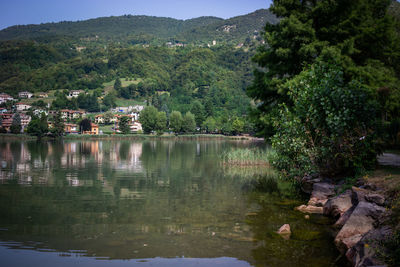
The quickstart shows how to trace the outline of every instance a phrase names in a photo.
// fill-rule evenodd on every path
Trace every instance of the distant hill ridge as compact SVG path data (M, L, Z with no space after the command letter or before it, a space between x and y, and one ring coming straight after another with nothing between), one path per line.
M42 38L46 38L54 36L66 36L72 38L91 38L114 41L128 41L134 37L141 36L144 42L149 42L152 40L193 42L206 42L213 38L222 41L238 41L243 40L248 37L255 31L261 31L267 22L275 24L278 20L268 9L261 9L249 14L226 19L208 16L185 20L181 20L170 18L139 15L127 15L121 16L103 17L81 21L71 22L66 21L55 23L47 23L35 25L18 25L9 27L0 31L0 41L20 39L25 40Z

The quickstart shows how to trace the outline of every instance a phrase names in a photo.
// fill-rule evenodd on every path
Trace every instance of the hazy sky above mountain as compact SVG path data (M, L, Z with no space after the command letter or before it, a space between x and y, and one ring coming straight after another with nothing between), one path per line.
M272 0L0 0L0 30L12 25L31 24L36 24L48 22L71 21L82 20L99 17L108 16L117 16L126 14L139 15L145 15L169 17L180 19L187 19L202 16L215 16L224 18L228 18L249 13L261 8L268 8Z

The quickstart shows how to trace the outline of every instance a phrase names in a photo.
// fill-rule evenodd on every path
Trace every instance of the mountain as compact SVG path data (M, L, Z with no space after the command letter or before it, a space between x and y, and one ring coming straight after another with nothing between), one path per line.
M171 18L147 16L137 16L129 15L108 17L104 17L82 21L71 22L65 21L57 23L48 23L37 25L19 25L10 27L0 31L0 41L20 39L25 40L40 40L63 36L74 39L97 41L114 41L125 42L147 43L156 41L160 42L171 41L180 41L194 43L210 42L215 39L222 42L229 41L244 41L246 38L251 37L254 31L260 31L267 22L276 23L278 19L266 9L261 9L249 14L225 20L217 17L202 17L186 20L179 20Z

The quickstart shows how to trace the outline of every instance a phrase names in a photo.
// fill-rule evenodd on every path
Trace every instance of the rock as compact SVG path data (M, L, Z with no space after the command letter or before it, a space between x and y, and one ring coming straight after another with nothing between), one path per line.
M308 220L309 218L310 220L310 216L309 215L305 215L304 218Z
M291 229L289 224L285 224L281 226L277 233L280 234L291 234Z
M334 227L339 229L343 227L343 226L347 221L350 217L356 206L353 206L349 209L335 222Z
M382 214L384 213L385 209L375 204L363 201L358 204L342 228L339 232L335 239L335 243L339 250L344 253L356 243L361 239L362 235L373 229L375 220Z
M295 210L299 210L301 212L306 213L310 213L323 214L323 207L318 207L310 205L302 205L300 206L295 208Z
M309 199L308 205L320 207L323 207L328 200L328 198L334 195L335 194L333 185L328 183L315 183L313 186L313 190L311 194L310 201Z
M301 180L301 190L306 193L310 195L313 190L313 185L316 183L321 182L321 179L317 177L319 176L317 175L305 175Z
M351 190L347 190L346 192L338 196L329 199L325 204L323 208L323 214L328 216L332 216L333 218L337 218L341 217L344 213L352 207L352 199L351 201L352 194Z
M370 193L365 196L365 200L369 202L374 203L381 206L384 206L385 202L385 198L382 195L374 193Z
M361 238L360 241L347 251L346 255L347 259L351 262L353 266L359 267L364 266L371 266L384 265L376 256L376 248L380 249L379 248L382 241L388 239L392 233L392 229L387 226L381 227L383 228L374 229L370 231Z
M359 202L366 201L365 197L369 192L368 190L353 186L352 189L352 201L353 205L357 205Z
M291 232L290 226L289 224L285 224L280 227L280 229L276 232L280 235L285 239L288 240L290 238Z
M335 189L334 185L333 185L329 183L315 183L313 186L312 197L323 198L327 198L335 195L335 193L334 189Z

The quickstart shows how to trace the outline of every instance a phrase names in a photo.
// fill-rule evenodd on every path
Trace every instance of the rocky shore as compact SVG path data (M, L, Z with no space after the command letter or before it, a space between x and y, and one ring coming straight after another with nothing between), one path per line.
M376 255L376 250L379 246L379 242L391 235L392 231L384 222L390 217L389 211L385 207L387 203L383 194L379 189L372 185L366 184L355 186L343 192L341 183L335 184L331 179L324 179L317 177L304 177L301 182L303 191L312 195L306 206L305 204L295 208L304 213L315 213L322 214L333 217L336 221L333 226L337 230L334 241L336 246L342 254L344 254L351 264L358 267L383 265Z

